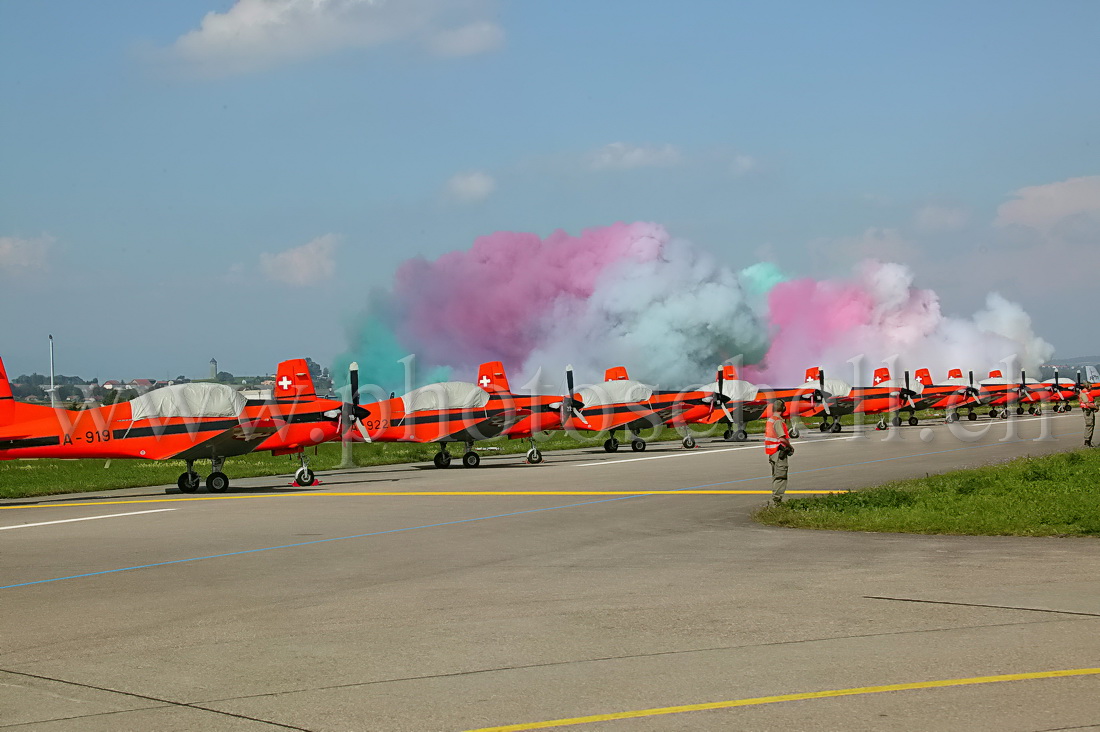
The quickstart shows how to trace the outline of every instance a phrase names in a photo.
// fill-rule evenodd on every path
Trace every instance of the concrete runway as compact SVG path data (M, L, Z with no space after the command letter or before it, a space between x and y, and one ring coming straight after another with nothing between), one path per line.
M652 444L647 452L607 454L597 448L549 454L544 465L525 466L520 456L485 457L481 469L393 466L322 475L323 486L293 489L287 477L236 481L230 494L167 495L163 487L0 502L0 729L90 732L128 730L402 730L543 729L614 730L1040 730L1100 728L1100 541L1082 539L922 536L801 531L757 526L749 516L765 502L770 480L761 444L714 441L688 453L676 443ZM1081 414L917 427L854 435L804 436L792 461L791 490L836 490L1075 448L1080 444ZM984 430L976 441L953 436L952 430Z

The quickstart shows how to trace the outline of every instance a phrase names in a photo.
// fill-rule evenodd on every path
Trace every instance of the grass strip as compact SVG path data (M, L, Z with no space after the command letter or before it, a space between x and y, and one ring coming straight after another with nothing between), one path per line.
M783 527L855 531L961 535L1057 536L1100 536L1100 450L1086 449L1040 457L1022 457L1006 463L887 484L855 492L794 499L761 510L754 516L761 523Z

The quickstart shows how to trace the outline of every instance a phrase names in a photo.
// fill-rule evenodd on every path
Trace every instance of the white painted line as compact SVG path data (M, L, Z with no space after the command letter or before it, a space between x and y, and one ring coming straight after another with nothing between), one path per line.
M4 530L33 527L99 519L146 514L178 510L173 508L168 508L164 509L158 509L116 514L95 516L62 520L34 523L0 527L0 530Z
M624 463L651 460L694 456L698 455L713 454L750 449L760 449L764 447L763 442L752 445L728 448L710 449L693 449L671 454L614 460L606 460L576 465L575 467L584 467ZM859 435L842 437L816 438L810 441L794 443L798 445L805 445L825 442L857 439Z

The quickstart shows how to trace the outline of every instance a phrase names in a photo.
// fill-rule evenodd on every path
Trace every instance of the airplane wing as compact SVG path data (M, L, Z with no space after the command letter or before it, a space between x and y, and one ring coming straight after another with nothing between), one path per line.
M531 409L504 409L480 420L469 422L460 429L442 435L431 441L446 442L475 442L493 438L502 434L519 420L531 414Z
M189 460L233 457L250 453L256 449L282 426L281 422L267 419L239 424L210 436L201 442L188 447L182 451L178 450L178 443L164 444L164 455L155 455L156 449L147 449L146 457L153 459L178 459Z

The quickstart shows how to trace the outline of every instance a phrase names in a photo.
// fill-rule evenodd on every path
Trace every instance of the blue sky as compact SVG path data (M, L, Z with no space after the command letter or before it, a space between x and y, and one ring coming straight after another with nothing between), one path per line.
M79 2L7 0L0 10L0 354L14 373L47 368L47 333L58 338L58 371L106 378L204 374L211 355L235 374L271 371L281 358L307 355L326 363L345 349L345 329L404 258L468 248L475 237L500 230L548 233L636 220L656 221L739 268L769 258L792 275L841 276L862 256L875 255L909 264L919 285L937 290L947 312L968 316L993 289L1021 303L1062 357L1100 352L1095 305L1100 255L1100 4L1093 2L750 3L397 1Z

